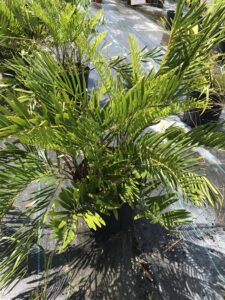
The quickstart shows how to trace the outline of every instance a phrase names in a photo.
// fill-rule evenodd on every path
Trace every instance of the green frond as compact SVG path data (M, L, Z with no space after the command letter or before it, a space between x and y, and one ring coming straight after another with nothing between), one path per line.
M38 230L34 227L27 228L23 227L10 237L4 237L0 240L2 244L8 243L8 246L5 251L1 255L1 261L0 265L1 271L0 282L1 288L5 288L13 283L15 285L18 281L22 279L26 276L28 267L28 258L30 254L34 251L33 245L37 244L38 236Z
M41 178L47 177L52 173L51 168L45 160L38 155L38 153L32 153L22 148L12 144L6 144L0 148L0 179L2 184L0 192L0 216L1 218L11 209L17 198L20 193L24 191L27 187L37 180Z
M214 11L208 11L206 2L199 4L196 2L189 8L187 14L181 15L186 1L179 1L177 7L174 21L168 47L159 70L159 74L164 73L174 68L181 67L180 75L183 71L187 74L192 70L203 69L202 62L208 64L210 60L209 52L213 47L224 35L224 29L223 24L225 20L224 9L224 5L219 5L215 7ZM198 32L196 32L195 28L198 28Z
M164 211L170 206L178 201L177 197L173 194L169 193L164 195L152 197L144 197L141 204L137 207L141 210L141 213L136 216L135 219L143 218L147 218L150 222L154 224L159 223L165 227L165 228L169 228L180 225L190 223L191 221L191 214L183 209L175 210L170 208L169 211Z
M207 148L212 148L220 150L225 150L224 128L224 122L211 122L208 124L202 125L196 128L195 128L186 135L190 138L193 147L194 145L199 146L203 146ZM201 133L204 132L204 135Z
M57 191L58 185L54 182L45 187L41 187L40 191L37 189L27 200L27 211L23 213L26 217L25 223L21 225L17 231L11 235L7 236L2 235L0 241L5 249L1 256L1 261L0 266L1 270L0 283L2 289L13 283L15 284L27 275L28 267L28 260L31 254L32 254L36 251L41 251L41 246L39 242L43 234L44 229L47 223L47 213L52 204L52 199Z
M151 132L144 135L137 141L138 146L143 154L141 156L141 163L148 166L150 178L158 180L163 184L165 188L167 187L172 191L177 191L181 190L185 198L191 201L196 205L200 205L202 204L214 206L220 206L222 199L222 195L214 185L210 183L208 179L204 176L197 173L203 168L203 160L192 150L193 146L189 142L190 140L183 135L182 139L178 136L168 140L166 139L170 134L169 130L162 134ZM145 153L140 149L145 149Z
M137 82L141 76L142 77L145 74L141 65L141 50L139 47L138 42L136 38L132 36L129 36L130 51L131 63L132 67L132 71L133 83Z

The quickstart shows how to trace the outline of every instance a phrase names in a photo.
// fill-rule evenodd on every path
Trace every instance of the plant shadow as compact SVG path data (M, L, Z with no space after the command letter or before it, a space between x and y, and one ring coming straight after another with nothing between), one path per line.
M35 264L29 266L29 274L35 278L30 280L28 284L39 284L38 289L40 295L46 287L45 284L47 284L47 288L46 299L74 299L78 300L87 299L144 299L144 288L140 288L142 281L138 273L134 271L134 256L135 251L133 245L133 238L131 232L121 232L107 239L97 240L89 232L78 235L79 244L71 248L66 252L62 254L55 254L53 258L47 282L43 280L39 282L34 276L36 272ZM33 288L21 293L11 300L19 299L23 300L30 299L30 295L38 288L33 286ZM30 260L34 262L36 253L34 252ZM49 252L45 255L48 257L53 253ZM41 270L43 272L43 264Z
M31 297L37 291L42 299L58 300L65 299L84 300L88 299L97 300L137 300L142 299L165 300L169 299L184 300L192 299L201 300L222 300L225 286L222 279L225 274L225 251L219 248L212 247L213 243L207 243L206 239L216 235L225 240L225 233L221 228L199 224L198 230L208 233L202 238L196 236L192 226L182 227L182 238L167 231L158 225L151 225L145 220L141 220L136 223L134 231L122 232L105 239L96 239L90 231L82 227L73 245L64 253L55 253L53 249L49 249L49 233L45 233L43 244L46 250L45 255L41 254L40 266L37 270L37 251L32 252L29 259L29 267L25 286L24 281L19 282L17 292L13 294L10 293L1 299L24 300L35 299ZM38 269L42 276L47 262L52 256L52 261L47 276L38 279ZM147 271L153 279L152 283L145 277L143 271ZM140 260L146 264L146 270L141 269L139 264ZM11 225L16 225L16 215L13 214ZM1 252L4 247L1 243ZM22 217L21 222L25 222Z
M213 238L217 233L225 243L225 233L222 228L215 226L208 226L205 224L198 224L198 234L196 237L196 230L194 230L192 225L181 227L180 231L181 235L177 236L166 231L158 225L153 225L149 224L144 220L137 225L141 240L140 244L141 252L140 258L147 264L150 273L154 275L155 284L152 288L153 293L152 300L168 300L172 299L181 300L220 300L224 299L225 285L225 249L219 248L216 249L216 245L215 241L209 242L209 238Z

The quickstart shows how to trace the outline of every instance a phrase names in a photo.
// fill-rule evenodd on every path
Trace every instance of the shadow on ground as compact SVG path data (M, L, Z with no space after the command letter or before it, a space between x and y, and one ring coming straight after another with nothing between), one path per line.
M48 234L43 242L46 248L45 259L42 255L40 272L43 271L44 263L52 256L52 264L46 277L41 280L37 277L37 254L34 250L30 256L28 273L25 286L23 282L18 283L17 293L5 295L2 299L22 300L33 299L32 295L37 290L42 299L58 300L62 299L91 300L145 300L153 299L172 300L170 299L183 300L191 299L202 300L222 300L225 286L218 276L225 275L225 254L210 247L206 247L202 237L198 236L190 225L181 229L182 237L170 234L158 225L152 225L143 220L136 223L134 232L120 233L108 239L97 240L83 227L74 244L66 253L58 254L48 249ZM206 232L208 237L219 228L199 224L197 229ZM11 220L11 226L18 226L18 220L14 210ZM225 238L225 233L221 228L221 237ZM43 297L47 282L46 298ZM0 251L4 250L3 243ZM9 234L13 233L10 227ZM22 216L21 222L25 222Z
M75 247L63 254L55 254L52 262L50 274L48 278L48 286L47 299L96 299L145 299L145 290L142 286L142 279L133 265L134 257L134 251L132 237L132 233L123 233L116 235L109 239L96 241L90 234L83 234L79 236L82 241ZM29 299L30 295L37 289L33 288L21 293L12 299ZM38 283L38 279L29 280L29 276L36 274L36 269L34 264L30 265L28 279L30 284ZM42 280L39 286L39 294L43 291L45 282ZM34 256L30 258L31 263L35 261L35 253L33 253ZM47 251L46 256L50 257L51 253Z
M180 231L181 236L172 235L164 231L160 226L148 224L145 222L138 224L141 238L140 246L142 254L139 257L148 264L150 273L153 274L156 283L153 287L153 299L171 300L169 299L184 300L190 299L193 300L215 300L224 299L223 295L225 291L225 282L220 276L225 276L225 263L224 265L225 254L221 252L206 246L205 236L200 235L196 236L196 230L191 226L182 227ZM222 228L218 228L202 224L198 224L198 231L207 230L207 235L213 236L213 232L220 230L225 239L225 233Z

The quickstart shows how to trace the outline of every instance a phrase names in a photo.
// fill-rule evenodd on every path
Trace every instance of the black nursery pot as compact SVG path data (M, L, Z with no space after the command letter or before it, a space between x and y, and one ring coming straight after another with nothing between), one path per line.
M225 40L223 41L221 41L218 45L218 49L221 53L225 53Z
M163 8L164 6L164 0L148 0L145 2L151 5L151 6L159 8Z
M173 21L175 16L175 11L173 10L169 10L167 11L166 24L166 28L167 30L171 30Z
M220 56L218 56L218 60L223 62L225 59L225 40L223 41L222 41L218 44L215 46L215 49L217 52L223 54Z
M203 109L196 109L190 110L184 113L183 120L186 124L192 127L197 127L197 126L205 124L211 121L218 121L222 111L222 106L220 105L221 99L224 97L219 97L221 96L214 94L209 95L211 102L211 108L207 109L203 111ZM192 98L196 98L196 100L202 100L207 96L204 94L199 93L201 92L195 91L191 93L189 97Z
M110 213L110 215L100 214L101 218L102 217L106 224L106 226L102 226L102 227L93 232L96 237L103 236L108 236L124 231L128 231L132 229L134 221L133 220L134 214L133 210L128 204L124 203L118 210L118 219L116 219L113 213Z

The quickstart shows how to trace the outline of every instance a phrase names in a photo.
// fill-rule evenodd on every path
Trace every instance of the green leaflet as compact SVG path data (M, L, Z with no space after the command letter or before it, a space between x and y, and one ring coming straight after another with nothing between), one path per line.
M100 215L96 213L94 214L90 212L86 212L88 213L85 213L83 217L85 222L87 223L88 227L92 229L97 230L97 227L102 227L102 225L106 225L104 220L100 217Z

